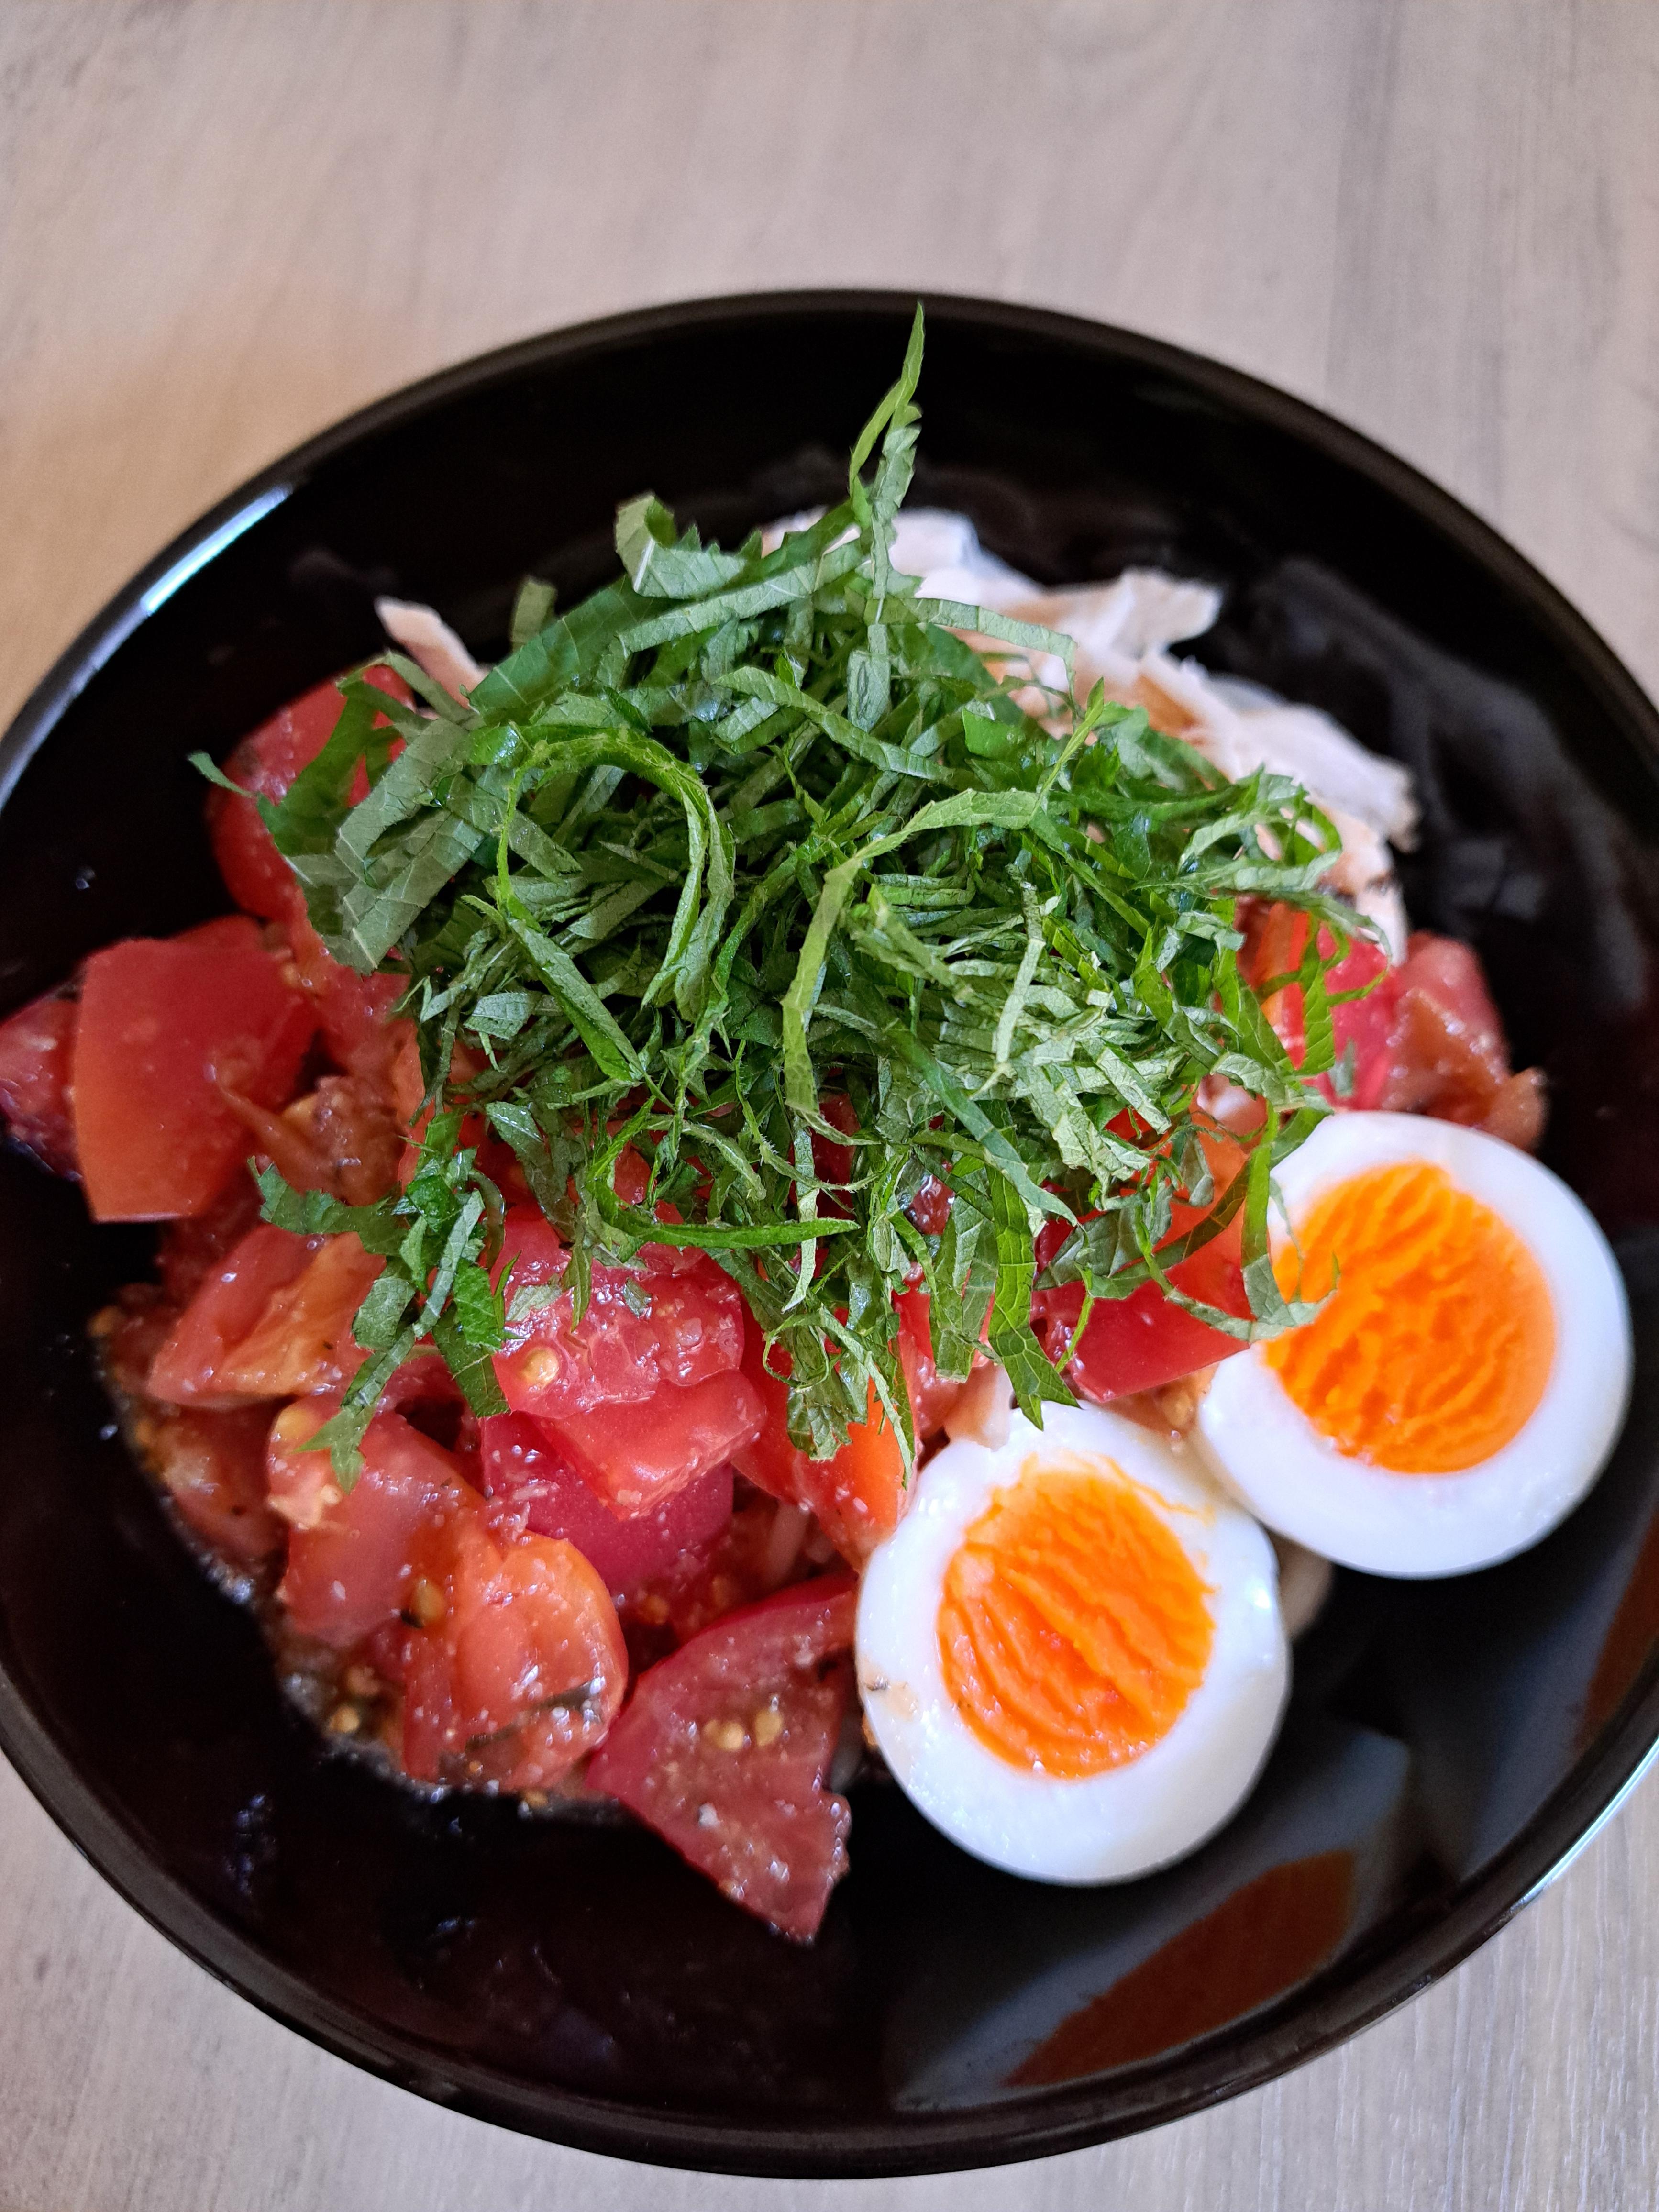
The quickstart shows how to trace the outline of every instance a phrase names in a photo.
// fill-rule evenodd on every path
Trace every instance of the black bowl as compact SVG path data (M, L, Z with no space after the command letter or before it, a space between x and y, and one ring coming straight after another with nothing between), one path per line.
M813 1948L796 1948L745 1919L643 1831L533 1821L502 1802L416 1801L325 1747L281 1697L253 1623L204 1580L114 1436L86 1350L85 1320L112 1287L146 1271L148 1234L89 1226L76 1191L0 1156L0 1325L11 1357L0 1421L0 1743L52 1814L123 1894L209 1969L293 2027L404 2086L506 2124L645 2160L773 2173L858 2174L957 2166L1053 2152L1168 2119L1264 2080L1376 2018L1462 1958L1564 1865L1634 1782L1659 1736L1659 1029L1652 1012L1659 716L1584 622L1492 531L1402 465L1321 415L1233 372L1139 337L1044 313L943 299L931 305L918 500L966 508L1000 555L1055 581L1152 562L1227 587L1204 659L1323 706L1418 775L1426 825L1406 883L1415 920L1478 945L1523 1062L1543 1061L1555 1098L1546 1157L1584 1194L1618 1243L1637 1311L1637 1392L1618 1455L1588 1502L1547 1544L1506 1568L1418 1586L1346 1575L1298 1659L1291 1718L1268 1770L1237 1820L1186 1865L1130 1887L1074 1892L1011 1881L957 1852L888 1788L859 1792L850 1874ZM40 685L0 750L0 999L21 1001L112 937L173 932L220 908L189 750L227 746L286 699L374 647L375 590L433 601L483 654L500 650L514 583L532 568L573 594L608 573L615 502L647 486L719 537L832 495L858 422L897 368L910 301L830 294L707 303L641 313L530 343L441 375L362 414L266 471L179 540L103 612Z

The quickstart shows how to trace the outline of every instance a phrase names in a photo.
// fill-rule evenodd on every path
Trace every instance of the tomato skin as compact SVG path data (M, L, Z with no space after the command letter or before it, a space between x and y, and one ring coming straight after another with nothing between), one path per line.
M55 992L32 1001L0 1024L0 1108L14 1139L51 1170L63 1176L77 1176L79 1166L69 1086L79 1010L74 1001Z
M963 1389L966 1382L941 1376L934 1362L931 1337L931 1299L928 1292L920 1279L894 1299L899 1322L898 1349L912 1410L913 1425L919 1442L937 1433Z
M648 1244L640 1250L641 1269L592 1268L591 1298L579 1322L568 1291L514 1325L508 1349L494 1356L494 1368L510 1409L541 1422L566 1465L581 1476L614 1513L627 1519L653 1511L677 1490L730 1462L759 1429L763 1408L739 1370L744 1339L744 1305L734 1285L702 1254ZM568 1256L556 1232L537 1208L525 1206L507 1216L501 1273L510 1291L562 1285Z
M845 1869L850 1808L824 1784L851 1692L850 1668L842 1656L852 1645L857 1594L856 1577L839 1573L801 1583L715 1622L639 1677L630 1702L589 1765L589 1784L623 1804L733 1901L787 1936L805 1942L817 1932L834 1884Z
M364 1251L354 1235L301 1238L264 1224L252 1231L203 1284L158 1356L148 1384L151 1395L173 1402L233 1405L252 1400L301 1396L338 1388L356 1372L366 1356L351 1337L351 1320L385 1262Z
M270 1427L267 1468L272 1508L290 1523L288 1565L277 1593L296 1629L344 1650L398 1616L415 1578L416 1537L428 1525L475 1509L458 1461L394 1413L378 1413L363 1437L363 1468L351 1491L341 1495L325 1454L306 1450L307 1438L339 1407L337 1395L321 1395L289 1405Z
M1073 1284L1047 1294L1040 1331L1051 1358L1062 1366L1079 1395L1094 1404L1158 1388L1244 1350L1243 1344L1172 1305L1156 1285L1146 1285L1125 1300L1097 1303L1079 1344L1072 1349L1072 1332L1082 1307L1082 1286ZM1171 1281L1193 1296L1182 1269L1171 1270Z
M332 732L345 702L331 680L302 695L240 742L225 763L226 774L246 793L279 800L303 768L314 759ZM238 906L264 919L280 918L295 879L276 848L252 798L214 787L205 805L210 839L225 886ZM369 681L406 704L410 699L406 685L387 668L375 667L366 672Z
M602 1740L622 1705L628 1674L626 1650L614 1604L591 1564L568 1542L528 1534L502 1545L476 1502L426 1524L413 1547L420 1590L437 1619L406 1636L402 1656L404 1692L402 1759L414 1778L516 1790L548 1787Z
M235 939L125 940L92 955L83 970L72 1073L76 1141L90 1211L98 1220L154 1220L198 1215L211 1208L250 1148L243 1124L222 1092L222 1085L267 1108L287 1101L313 1031L313 1012L304 999L283 982L277 963L262 947L255 924L241 921Z
M617 1514L571 1466L547 1430L522 1414L486 1418L480 1425L482 1479L486 1497L532 1533L571 1542L592 1565L609 1590L618 1591L670 1569L683 1555L718 1538L732 1516L733 1484L730 1465L722 1465L679 1486L653 1510L629 1519Z

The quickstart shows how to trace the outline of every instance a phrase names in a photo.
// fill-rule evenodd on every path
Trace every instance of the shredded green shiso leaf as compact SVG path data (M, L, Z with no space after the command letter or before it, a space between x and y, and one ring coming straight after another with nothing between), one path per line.
M845 501L766 553L757 532L731 553L702 543L648 495L619 508L615 538L624 574L562 616L534 579L519 594L510 653L459 704L401 655L387 655L430 712L404 708L357 674L328 744L264 816L331 954L355 969L404 975L432 1116L408 1188L364 1208L261 1176L266 1218L298 1231L352 1231L387 1261L355 1323L370 1356L319 1441L349 1483L374 1404L394 1369L429 1337L477 1413L506 1410L490 1361L516 1321L489 1276L501 1249L502 1200L465 1136L475 1115L507 1143L571 1252L568 1279L580 1312L595 1264L628 1267L646 1242L702 1248L737 1282L768 1340L788 1354L790 1435L815 1457L831 1455L875 1395L913 1453L892 1298L920 1273L929 1291L938 1367L963 1376L988 1334L1028 1413L1073 1395L1028 1325L1042 1222L1082 1223L1044 1279L1081 1281L1086 1301L1124 1297L1147 1280L1235 1338L1272 1336L1311 1310L1280 1296L1267 1245L1272 1170L1328 1109L1308 1080L1333 1064L1325 972L1364 924L1318 885L1340 841L1298 786L1265 770L1236 784L1123 706L1070 696L1071 641L979 608L924 599L889 560L917 440L921 310L902 369L853 449ZM1295 1066L1237 968L1239 895L1288 902L1328 925L1336 951L1303 962L1306 1054ZM1192 1115L1199 1083L1215 1072L1261 1099L1266 1117L1230 1188L1214 1190ZM1242 1212L1248 1321L1198 1304L1169 1286L1166 1271ZM952 1194L943 1234L923 1234L906 1209L930 1176ZM645 1203L623 1204L612 1170L630 1144L650 1167ZM1164 1244L1177 1192L1211 1212L1183 1240ZM813 1137L852 1152L844 1182L816 1165ZM1042 692L1032 673L1035 655L1064 661L1067 686ZM484 1063L471 1080L451 1080L458 1043ZM830 1098L849 1103L854 1136L824 1115ZM995 659L963 641L963 630L999 642ZM358 805L349 795L360 762L372 787Z

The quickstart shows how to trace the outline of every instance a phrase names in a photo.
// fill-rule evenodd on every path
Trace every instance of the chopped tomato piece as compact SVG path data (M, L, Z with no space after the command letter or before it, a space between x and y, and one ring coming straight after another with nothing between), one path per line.
M149 1381L149 1394L165 1401L213 1405L304 1395L338 1388L357 1370L365 1355L351 1338L351 1321L384 1261L364 1252L356 1236L300 1237L264 1224L252 1231L202 1285L156 1359Z
M159 1247L159 1272L168 1297L181 1307L187 1305L206 1278L258 1222L261 1201L258 1187L252 1176L234 1176L210 1206L202 1214L167 1224L162 1231Z
M295 1628L342 1650L399 1615L416 1579L415 1549L417 1531L446 1516L476 1509L476 1499L454 1458L395 1413L378 1413L362 1440L362 1469L352 1489L342 1495L325 1454L306 1449L310 1437L339 1407L338 1396L331 1395L296 1401L280 1413L270 1427L267 1467L271 1505L290 1525L287 1571L277 1592Z
M680 1486L656 1507L629 1519L614 1511L577 1471L544 1426L521 1415L488 1418L481 1424L483 1485L488 1497L532 1532L573 1543L590 1562L611 1591L620 1590L664 1571L687 1552L700 1548L719 1535L732 1516L733 1480L730 1465L721 1465Z
M283 913L294 963L301 985L314 1002L320 1036L331 1058L349 1073L373 1083L382 1095L390 1093L392 1064L405 1038L412 1046L413 1032L409 1022L391 1020L391 1010L405 989L404 979L396 975L362 975L333 959L310 922L300 888L290 880L287 902Z
M329 681L288 705L240 743L225 763L227 775L245 792L278 800L302 769L316 757L332 731L345 702L336 685ZM280 916L295 883L291 870L274 846L252 797L214 788L208 797L206 811L210 842L226 887L238 905L268 920ZM367 671L369 681L406 704L411 697L402 680L386 668Z
M732 1455L739 1471L763 1490L810 1509L837 1550L848 1559L860 1563L896 1525L907 1501L902 1447L872 1388L866 1421L850 1427L847 1443L828 1461L814 1461L792 1442L787 1431L787 1385L764 1364L762 1333L751 1320L744 1355L744 1373L762 1401L765 1422L754 1441Z
M924 1176L907 1209L915 1225L927 1236L942 1236L949 1222L953 1205L953 1194L947 1185L929 1174Z
M404 1141L387 1105L372 1080L352 1074L321 1077L315 1089L277 1114L238 1097L232 1101L258 1154L269 1159L293 1188L324 1190L351 1205L368 1205L396 1188Z
M184 1520L225 1559L249 1566L276 1552L283 1540L282 1524L270 1510L267 1500L266 1456L270 1409L254 1407L226 1413L180 1408L155 1421L148 1445L148 1455Z
M1384 1051L1378 1051L1367 1073L1375 1103L1386 1110L1417 1111L1485 1129L1528 1148L1542 1134L1545 1102L1541 1074L1534 1069L1510 1074L1507 1040L1474 951L1459 941L1418 932L1409 939L1407 959L1390 979L1394 988L1393 1018ZM1357 1080L1355 1103L1362 1103Z
M805 1507L774 1498L745 1483L726 1525L715 1536L683 1552L665 1570L628 1588L619 1601L635 1668L653 1663L725 1614L757 1602L784 1586L801 1581L815 1571L811 1516Z
M653 1513L678 1490L729 1462L735 1462L762 1426L763 1407L748 1378L734 1370L684 1388L665 1382L641 1404L614 1402L596 1407L590 1412L571 1412L541 1425L573 1466L617 1513L629 1517Z
M58 994L50 994L30 1003L0 1024L0 1108L14 1139L50 1170L64 1176L78 1174L78 1161L69 1088L78 1009L74 1001Z
M965 1381L940 1376L934 1361L932 1344L930 1295L920 1281L895 1298L899 1323L898 1349L912 1410L913 1423L917 1440L923 1440L938 1432L965 1386Z
M72 1073L76 1142L90 1208L97 1219L162 1219L204 1213L216 1202L249 1148L246 1131L224 1094L228 1089L267 1108L288 1100L313 1030L307 1001L283 981L278 963L263 949L255 924L244 921L234 941L126 940L92 955L83 972Z
M416 1538L411 1607L421 1624L404 1639L404 1766L416 1778L453 1780L515 1790L548 1787L602 1740L621 1705L627 1679L627 1654L614 1604L592 1565L568 1542L527 1534L502 1546L475 1503L428 1522Z
M589 1302L580 1322L574 1321L572 1297L565 1291L514 1326L510 1347L494 1359L496 1374L512 1409L550 1420L613 1404L643 1404L664 1385L685 1389L738 1368L744 1348L744 1305L736 1285L702 1254L647 1244L639 1254L642 1271L593 1267ZM562 1282L568 1257L556 1231L537 1209L515 1209L507 1218L503 1250L508 1301L525 1289L550 1290Z
M252 1329L219 1364L216 1381L217 1389L241 1397L289 1397L337 1389L350 1379L368 1356L352 1337L352 1322L360 1304L385 1264L380 1257L366 1253L355 1235L346 1234L323 1238L300 1275L275 1291Z
M1406 961L1390 969L1385 952L1368 940L1358 939L1325 979L1333 997L1370 985L1364 996L1330 1008L1337 1059L1348 1064L1352 1080L1340 1091L1331 1074L1319 1078L1320 1088L1337 1108L1419 1112L1476 1127L1528 1149L1542 1133L1545 1109L1544 1079L1537 1069L1510 1073L1507 1042L1475 953L1458 941L1418 932L1409 940ZM1307 941L1308 918L1283 905L1255 906L1247 916L1243 969L1255 988L1295 969ZM1299 1060L1304 1047L1302 993L1294 984L1269 994L1263 1006L1293 1059Z
M1190 1315L1169 1299L1157 1284L1148 1283L1123 1300L1097 1300L1079 1342L1073 1341L1085 1294L1079 1283L1038 1291L1033 1297L1032 1323L1050 1359L1063 1368L1079 1395L1097 1403L1161 1387L1243 1350L1242 1341ZM1188 1259L1169 1267L1170 1281L1182 1293L1242 1319L1250 1313L1242 1269L1242 1215L1236 1214L1227 1226ZM1238 1147L1218 1132L1210 1131L1204 1144L1218 1193L1227 1188L1243 1160ZM1183 1237L1204 1218L1206 1210L1176 1202L1167 1243ZM1038 1243L1038 1266L1046 1266L1066 1241L1046 1229Z
M589 1766L590 1785L617 1798L738 1905L788 1936L807 1941L818 1931L833 1885L846 1869L849 1808L824 1785L848 1705L857 1584L852 1575L838 1574L794 1586L763 1603L726 1616L640 1677L632 1700Z
M221 1369L263 1317L273 1295L303 1273L324 1240L307 1239L266 1224L249 1229L229 1253L199 1281L190 1303L158 1353L146 1385L149 1395L167 1402L222 1403L235 1397L220 1381Z
M509 1407L544 1424L565 1460L619 1516L652 1512L674 1491L727 1462L759 1428L762 1407L741 1373L744 1309L736 1286L704 1255L654 1244L641 1248L639 1269L592 1268L591 1297L579 1322L562 1281L568 1256L552 1227L536 1208L521 1208L507 1216L501 1266L510 1298L531 1289L552 1292L551 1301L513 1323L510 1345L493 1363Z

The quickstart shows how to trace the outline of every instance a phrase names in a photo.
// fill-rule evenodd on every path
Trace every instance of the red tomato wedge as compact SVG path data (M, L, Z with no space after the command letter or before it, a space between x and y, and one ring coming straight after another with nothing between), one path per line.
M653 1514L681 1489L738 1458L762 1426L763 1407L747 1377L734 1370L684 1389L665 1383L641 1404L604 1404L590 1413L574 1413L542 1425L574 1467L616 1513L627 1517Z
M365 1253L355 1236L298 1237L264 1224L252 1230L205 1279L160 1352L149 1380L150 1395L170 1401L227 1405L253 1400L298 1396L338 1388L355 1373L366 1356L351 1338L351 1320L385 1262Z
M860 1564L896 1524L907 1499L901 1444L871 1389L866 1420L850 1428L847 1443L830 1461L814 1461L792 1442L787 1431L787 1385L763 1364L762 1333L751 1320L744 1354L744 1374L763 1405L764 1423L753 1441L735 1451L733 1462L746 1478L773 1496L809 1508L843 1558Z
M0 1024L0 1108L14 1139L52 1171L67 1176L79 1172L69 1086L78 1010L73 1000L52 993L27 1005Z
M616 1513L573 1467L548 1431L526 1416L487 1417L481 1424L482 1478L486 1496L532 1533L570 1542L588 1559L610 1590L619 1591L666 1571L684 1555L711 1543L732 1520L734 1482L730 1465L722 1465L680 1486L659 1506L630 1519Z
M83 970L72 1073L76 1141L90 1210L96 1219L153 1220L200 1214L211 1207L250 1149L247 1133L221 1086L270 1109L288 1101L313 1033L313 1018L306 999L288 986L252 921L242 921L234 939L126 940L92 955Z
M273 1294L302 1273L323 1240L306 1239L266 1224L252 1227L198 1284L189 1304L156 1357L147 1383L149 1395L167 1402L220 1403L234 1395L219 1385L220 1369L263 1316Z
M398 1616L416 1577L416 1539L422 1528L477 1504L455 1458L394 1413L377 1413L363 1438L363 1468L351 1491L342 1496L325 1454L306 1449L309 1438L338 1407L338 1396L325 1395L295 1402L279 1414L270 1428L267 1468L271 1507L291 1524L287 1569L278 1593L295 1628L342 1650Z
M1170 1301L1156 1284L1146 1284L1123 1300L1097 1302L1078 1343L1073 1338L1084 1299L1081 1285L1073 1283L1036 1292L1032 1305L1032 1324L1049 1358L1064 1369L1078 1394L1096 1403L1162 1387L1243 1350L1242 1341L1197 1319ZM1169 1279L1178 1291L1243 1319L1249 1313L1241 1261L1242 1217L1235 1218L1189 1259L1168 1267ZM1218 1193L1227 1188L1242 1163L1242 1151L1224 1133L1212 1130L1203 1140ZM1183 1237L1205 1218L1205 1210L1176 1202L1167 1242ZM1064 1245L1064 1235L1047 1228L1038 1241L1037 1266L1044 1267Z
M965 1386L965 1382L941 1376L934 1362L932 1342L930 1294L920 1281L897 1297L895 1303L899 1322L899 1353L911 1406L914 1427L918 1439L926 1439L939 1431Z
M543 1422L565 1461L617 1515L629 1518L653 1511L677 1490L726 1463L759 1431L763 1407L739 1369L745 1312L737 1287L703 1255L652 1244L641 1249L640 1271L594 1267L590 1300L579 1322L562 1284L568 1257L556 1233L538 1210L522 1207L508 1213L502 1261L509 1300L528 1288L556 1294L513 1326L509 1348L494 1358L495 1371L510 1408Z
M1526 1149L1536 1145L1542 1133L1546 1104L1543 1077L1535 1068L1511 1073L1507 1041L1475 952L1462 942L1419 931L1410 938L1404 963L1390 969L1385 952L1370 941L1358 939L1325 979L1333 997L1370 986L1364 996L1330 1008L1336 1052L1352 1075L1345 1093L1328 1074L1319 1079L1320 1088L1336 1108L1418 1112L1480 1127ZM1281 904L1251 908L1240 964L1255 987L1295 968L1306 945L1308 918ZM1269 995L1263 1006L1293 1059L1300 1060L1304 1045L1302 993L1293 985Z
M334 960L311 925L299 886L290 879L283 915L296 971L315 1006L319 1034L331 1058L349 1073L372 1079L389 1091L392 1062L404 1036L413 1036L407 1023L392 1023L389 1013L406 987L400 975L361 975Z
M495 1372L513 1410L549 1420L609 1404L641 1404L665 1384L684 1389L738 1368L744 1351L744 1305L736 1285L702 1255L647 1244L640 1254L643 1271L594 1267L589 1302L580 1322L574 1322L571 1295L566 1291L513 1327L511 1347L495 1358ZM556 1231L538 1210L524 1208L508 1213L503 1243L508 1301L523 1290L550 1291L562 1283L568 1257Z
M403 1758L407 1772L422 1780L444 1778L515 1790L544 1788L556 1782L603 1738L621 1705L627 1679L627 1654L615 1606L594 1568L570 1543L529 1534L503 1546L476 1501L428 1523L416 1538L413 1607L422 1623L404 1642Z
M352 1338L351 1324L360 1304L385 1265L381 1258L366 1253L354 1235L325 1237L301 1274L275 1291L252 1331L237 1345L218 1369L218 1386L242 1397L289 1397L337 1389L352 1377L367 1356Z
M588 1767L590 1785L617 1799L737 1904L787 1935L805 1941L817 1933L832 1887L846 1869L850 1808L824 1784L848 1705L858 1583L852 1575L839 1574L802 1583L718 1621L639 1677L631 1701Z
M315 758L333 730L344 702L334 682L316 687L287 706L240 742L225 763L226 774L246 792L276 800L284 794L301 769ZM210 839L226 887L237 905L269 920L281 916L295 879L288 865L276 850L252 798L215 787L209 795L206 810ZM402 680L386 668L367 671L369 681L406 704L411 697Z

